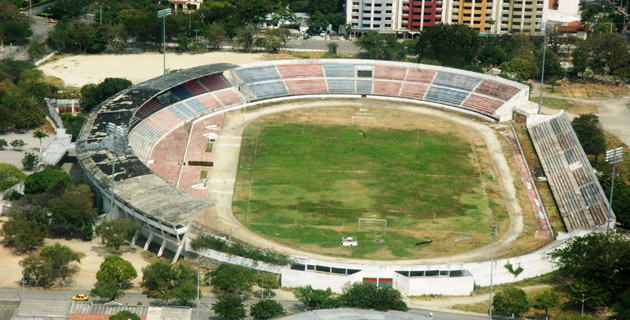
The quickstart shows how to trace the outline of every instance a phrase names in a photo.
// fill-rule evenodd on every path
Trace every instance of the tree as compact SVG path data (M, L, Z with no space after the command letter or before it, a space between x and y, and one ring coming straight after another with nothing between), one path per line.
M38 42L33 42L27 51L28 54L31 59L38 60L45 56L45 49L42 43Z
M256 271L253 269L237 265L227 264L221 264L215 271L211 272L212 281L212 285L219 290L231 293L249 292L256 280Z
M39 160L39 156L33 153L27 152L24 156L23 161L22 159L22 164L25 170L32 170L38 164Z
M604 132L602 128L597 115L593 114L583 114L573 119L571 123L581 145L585 152L586 153L595 156L595 161L596 163L599 156L605 153L606 149Z
M36 286L40 286L47 287L55 280L54 275L54 271L47 262L48 261L36 253L34 253L19 262L23 269L23 275L29 277L34 280Z
M247 25L239 30L236 39L236 44L241 47L246 51L251 52L254 45L257 32L256 28L252 25Z
M51 214L50 233L54 235L63 236L70 238L78 238L88 240L92 238L93 232L93 226L97 216L97 210L93 205L93 196L90 187L86 185L68 188L59 196L51 200L49 207Z
M265 31L264 42L264 46L267 51L273 52L277 52L280 48L283 42L283 34L281 29L277 28L275 29L269 29Z
M62 121L67 133L72 135L72 141L76 141L79 135L81 129L85 120L85 118L81 116L75 116L70 113L62 113L61 116Z
M275 289L279 288L279 283L276 275L275 275L271 273L263 272L258 275L256 282L258 286L264 289L263 296L263 300L264 298L264 292L269 293L271 289Z
M577 307L581 305L582 294L586 294L587 300L584 306L591 308L610 306L619 301L620 296L630 285L630 240L623 235L616 233L592 233L582 237L572 238L565 247L554 250L550 255L558 266L558 273L574 283L568 292L569 304Z
M118 252L121 246L130 238L140 231L140 226L136 223L128 219L117 219L115 220L107 220L101 223L96 229L96 234L102 236L103 241L107 247L113 248L115 252Z
M615 314L614 318L618 320L630 320L630 287L621 294L619 301L612 306L612 309Z
M125 311L121 311L109 317L109 320L141 320L141 318L136 314L132 312L124 310Z
M100 104L111 96L132 86L132 82L123 78L106 78L104 81L97 85L91 84L84 85L81 89L81 93L82 97L81 102L81 106L86 112L90 112Z
M3 32L4 36L3 39L5 43L20 45L27 43L27 38L31 36L33 33L28 24L17 21L7 21L0 24L0 28Z
M370 31L354 42L355 45L360 47L361 49L360 57L368 59L391 60L399 61L404 60L406 54L404 45L400 43L395 35L391 34L379 33L375 31Z
M15 166L11 164L5 163L0 163L0 191L3 191L26 179L27 176L20 170Z
M513 77L518 81L523 81L531 79L540 74L540 70L533 56L529 55L520 55L515 57L511 60L507 62L502 63L499 67L502 71Z
M329 287L328 290L314 289L309 285L295 288L294 294L295 298L309 308L325 308L336 307L338 304L336 300L330 296L333 294Z
M40 251L39 255L48 261L48 263L54 272L54 278L62 278L62 286L64 285L67 278L77 270L71 266L70 263L75 262L80 262L79 254L75 252L68 247L55 242L55 245L45 247Z
M481 66L488 68L492 68L500 65L510 59L509 55L502 50L502 49L497 46L491 45L483 46L479 53L479 59Z
M35 280L36 285L40 285L46 287L53 283L56 279L61 278L63 284L67 278L78 269L70 264L73 262L80 262L79 255L66 246L57 243L54 245L45 247L38 253L33 253L21 261L20 264L23 268L23 274L30 277Z
M591 36L586 42L590 52L589 64L594 71L599 69L601 73L605 72L616 77L620 76L620 74L630 63L630 44L622 35L614 33L609 33L605 34L596 34Z
M154 262L142 269L143 275L142 286L153 292L155 297L163 300L178 299L187 302L191 300L197 296L197 289L196 285L197 279L197 270L190 266L185 264L179 264L174 266L167 261L161 260Z
M533 307L536 309L541 310L545 312L545 317L548 318L548 311L558 306L559 302L559 296L555 292L551 291L545 291L535 296Z
M374 284L365 282L357 282L345 288L343 293L339 298L341 305L345 307L368 309L374 309L380 311L394 310L403 311L409 310L406 304L402 299L400 292L392 288L382 287L378 287Z
M101 265L99 270L96 275L98 281L95 287L91 294L113 300L123 295L125 290L131 287L131 281L137 277L137 272L130 262L116 255L113 255L106 258Z
M623 177L616 176L614 188L614 197L612 205L613 212L615 213L617 223L626 229L630 224L630 185L625 182ZM605 194L609 195L611 190L612 174L610 166L606 165L606 168L601 171L605 172L598 178Z
M445 66L460 68L466 65L470 65L476 62L477 56L481 46L480 38L477 30L463 24L440 24L423 29L416 43L415 52L418 56L419 61L425 59L436 60Z
M338 44L335 42L329 42L331 43L327 43L326 45L328 49L328 52L332 54L337 54Z
M0 139L0 150L4 150L6 146L7 147L8 146L8 142L4 139Z
M10 145L15 149L19 151L21 151L26 144L23 140L19 139L16 139L16 140L11 141Z
M41 140L49 136L47 133L42 130L38 129L36 129L33 133L33 138L35 138L39 140L40 147L39 148L40 154L42 151L42 145Z
M212 310L218 315L223 318L228 319L244 319L246 316L246 310L241 299L237 296L233 294L221 294L218 298L216 302L212 306Z
M214 22L206 29L205 36L208 41L209 41L213 48L218 49L220 48L221 44L221 43L227 36L226 32L222 25L217 22Z
M584 76L584 72L588 69L589 55L589 51L585 44L583 43L577 46L571 53L574 71L579 74L582 74L582 78Z
M250 314L255 320L259 320L275 318L287 313L279 302L272 300L262 300L257 303L251 306Z
M65 189L73 184L73 183L69 175L60 169L55 167L48 167L43 170L30 175L26 178L25 183L24 193L28 194L51 193L57 195L62 193Z
M493 298L492 304L494 308L497 312L509 314L511 313L519 315L528 311L530 307L528 299L526 293L522 289L511 286L507 286L501 291L497 293Z
M5 246L12 246L18 251L29 253L29 251L33 250L43 243L43 241L47 235L46 226L41 225L37 221L29 219L24 215L19 215L4 223L2 228L5 239Z

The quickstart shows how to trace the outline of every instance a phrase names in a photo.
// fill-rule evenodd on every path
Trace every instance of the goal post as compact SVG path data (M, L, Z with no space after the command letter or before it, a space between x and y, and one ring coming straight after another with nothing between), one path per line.
M387 231L387 221L388 220L384 219L359 218L358 221L358 231L361 232L370 232L368 231L377 232L381 232L386 233Z

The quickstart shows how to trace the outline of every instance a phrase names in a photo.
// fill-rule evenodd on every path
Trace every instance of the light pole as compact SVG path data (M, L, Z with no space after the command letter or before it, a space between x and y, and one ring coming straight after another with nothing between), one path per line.
M171 14L171 8L166 8L168 9L164 9L157 11L157 17L163 19L163 74L166 74L166 55L165 34L165 18Z
M112 143L111 147L112 157L112 165L111 188L111 195L110 208L109 219L113 219L114 205L114 194L115 172L115 165L116 157L118 150L121 146L120 140L124 135L124 130L116 125L110 122L111 123L107 123L107 131L111 138Z
M547 38L547 22L541 22L541 24L544 29L543 34L544 34L543 45L543 55L542 59L541 78L540 90L539 105L538 114L542 114L543 96L544 81L545 61L546 52Z
M497 229L496 222L492 222L490 229L492 239L491 252L491 264L490 285L490 291L489 312L489 319L491 320L492 318L492 309L493 287L493 282L494 252L494 239L497 232Z
M581 302L582 302L581 314L581 318L583 318L584 308L584 299L585 295L583 294L582 293L582 298Z
M623 146L615 149L606 151L606 162L613 165L612 179L609 203L607 222L606 232L609 233L610 229L610 221L612 214L612 203L613 197L614 183L616 171L616 163L623 162Z

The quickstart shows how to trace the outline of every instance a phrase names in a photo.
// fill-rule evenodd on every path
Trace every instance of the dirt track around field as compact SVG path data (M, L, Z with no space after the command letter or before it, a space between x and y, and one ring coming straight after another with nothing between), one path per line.
M523 212L518 202L513 176L503 151L503 146L497 133L485 123L451 113L433 109L396 103L370 100L342 101L327 101L291 102L253 109L235 111L224 119L222 130L215 144L215 163L211 179L208 184L209 198L215 205L203 218L203 224L222 233L262 248L267 248L286 254L347 263L366 263L388 265L392 261L382 261L323 256L318 254L302 251L279 244L251 231L241 224L232 213L232 200L239 158L242 132L247 125L260 117L281 112L302 108L333 107L349 106L360 107L378 107L432 116L471 128L479 134L486 142L489 154L500 177L504 201L510 217L509 229L495 244L497 250L506 249L523 232ZM433 264L451 262L481 261L490 257L491 249L487 246L465 253L451 256L428 259L396 260L397 264Z

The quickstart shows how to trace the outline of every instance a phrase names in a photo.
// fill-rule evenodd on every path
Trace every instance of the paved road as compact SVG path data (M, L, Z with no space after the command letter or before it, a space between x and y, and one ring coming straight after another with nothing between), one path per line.
M44 10L51 3L41 6L32 8L31 12L32 14L33 23L31 27L33 31L33 34L30 40L26 45L20 46L13 46L9 45L4 47L5 50L0 54L0 59L11 59L20 60L24 61L29 59L28 55L26 51L30 45L30 43L34 41L39 42L43 42L47 39L49 30L55 25L47 23L45 18L36 16L36 14Z
M19 300L23 298L27 299L57 301L62 300L69 300L71 297L80 292L66 291L48 291L37 289L27 289L0 289L0 300ZM426 315L433 314L435 320L477 320L485 318L485 316L470 313L454 311L435 311L420 309L409 309L410 313ZM128 291L127 295L116 301L128 304L135 305L139 302L146 306L151 305L158 305L159 301L150 298L138 291ZM216 296L213 294L209 296L202 297L199 312L199 319L216 319L214 312L209 308L216 300ZM289 313L296 313L304 311L304 306L300 303L296 301L286 300L278 300ZM245 301L245 306L249 306L259 301L259 299L251 297ZM197 311L195 308L192 313L193 319L197 319Z

